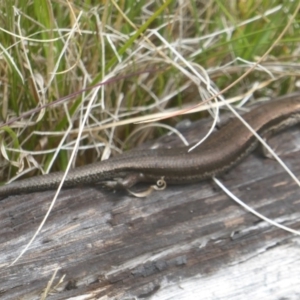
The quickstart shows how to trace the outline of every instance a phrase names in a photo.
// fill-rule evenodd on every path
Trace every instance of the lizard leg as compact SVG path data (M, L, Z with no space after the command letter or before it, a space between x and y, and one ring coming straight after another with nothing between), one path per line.
M103 184L106 187L110 189L127 189L135 185L136 183L144 181L145 177L143 173L132 173L127 175L123 178L118 179L109 181L104 181Z

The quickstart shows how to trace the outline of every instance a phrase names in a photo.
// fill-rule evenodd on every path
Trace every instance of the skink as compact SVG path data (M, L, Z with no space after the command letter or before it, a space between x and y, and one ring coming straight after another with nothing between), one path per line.
M238 119L234 118L211 136L192 152L188 152L191 146L171 149L155 149L130 151L107 160L72 169L68 174L63 186L70 187L103 183L112 188L128 188L139 182L155 182L163 178L167 184L186 184L208 179L221 174L229 170L256 148L258 141L248 129ZM262 136L270 135L300 122L300 93L294 93L273 100L259 106L242 116L250 124L252 128ZM0 197L22 193L53 189L57 188L63 177L64 172L56 172L18 181L0 187Z

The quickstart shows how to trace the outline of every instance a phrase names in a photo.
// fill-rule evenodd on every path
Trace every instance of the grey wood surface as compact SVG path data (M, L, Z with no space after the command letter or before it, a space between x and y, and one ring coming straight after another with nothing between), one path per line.
M236 204L210 182L206 182L183 186L169 186L166 190L154 193L146 199L135 198L124 192L115 192L89 187L81 187L63 190L44 228L26 254L13 266L8 266L23 249L38 227L51 202L54 192L48 191L8 197L0 202L0 299L39 299L55 271L56 275L46 299L262 299L299 299L300 291L299 237L274 227L260 220ZM284 225L300 230L300 195L298 187L275 161L253 154L221 179L228 188L249 205L268 217ZM300 137L299 126L276 136L272 139L287 164L299 178L300 170ZM197 122L183 132L192 141L198 138L199 128L204 131L204 122ZM171 136L160 139L157 143L174 146L179 144L177 139Z

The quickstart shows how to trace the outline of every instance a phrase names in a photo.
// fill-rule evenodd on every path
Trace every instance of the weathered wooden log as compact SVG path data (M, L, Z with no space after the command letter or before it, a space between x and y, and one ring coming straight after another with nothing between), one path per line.
M268 224L245 210L235 203L209 181L192 185L178 186L168 186L166 190L154 193L145 199L135 198L124 192L114 192L92 187L80 187L62 191L49 219L31 247L15 265L9 266L22 250L35 232L51 202L54 191L41 192L24 195L13 195L0 202L0 299L40 299L52 276L57 271L45 299L68 299L80 295L84 299L251 299L265 297L275 299L300 295L299 279L300 269L299 257L300 251L298 237ZM253 154L221 179L230 190L262 214L286 226L300 230L300 190L275 160L263 158L257 154ZM300 172L300 128L294 128L278 135L273 139L279 147L278 151L286 153L282 156L289 167L299 176ZM191 142L199 138L199 126L205 131L202 121L183 131ZM158 142L174 146L181 143L173 137L165 137Z

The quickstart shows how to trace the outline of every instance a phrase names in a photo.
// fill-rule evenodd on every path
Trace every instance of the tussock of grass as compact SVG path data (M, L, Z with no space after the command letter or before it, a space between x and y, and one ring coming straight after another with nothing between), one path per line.
M282 31L296 9L297 2L267 1L216 1L204 2L192 0L181 3L174 1L104 1L94 5L92 1L60 2L46 1L34 1L30 4L21 1L14 7L7 2L0 4L2 20L0 24L1 115L3 123L17 117L21 118L1 129L2 181L6 181L17 173L21 174L34 170L45 172L56 169L65 169L76 145L74 166L93 162L103 154L107 157L111 151L119 152L124 148L129 148L157 135L157 128L135 122L159 113L163 115L173 112L176 107L182 108L194 105L210 95L212 89L221 90L245 73L269 48ZM239 95L252 91L256 96L285 94L296 89L299 72L299 20L295 19L287 32L258 68L228 91L226 97ZM167 122L172 125L178 121L179 116ZM33 109L36 113L24 114ZM71 95L67 100L61 98Z

